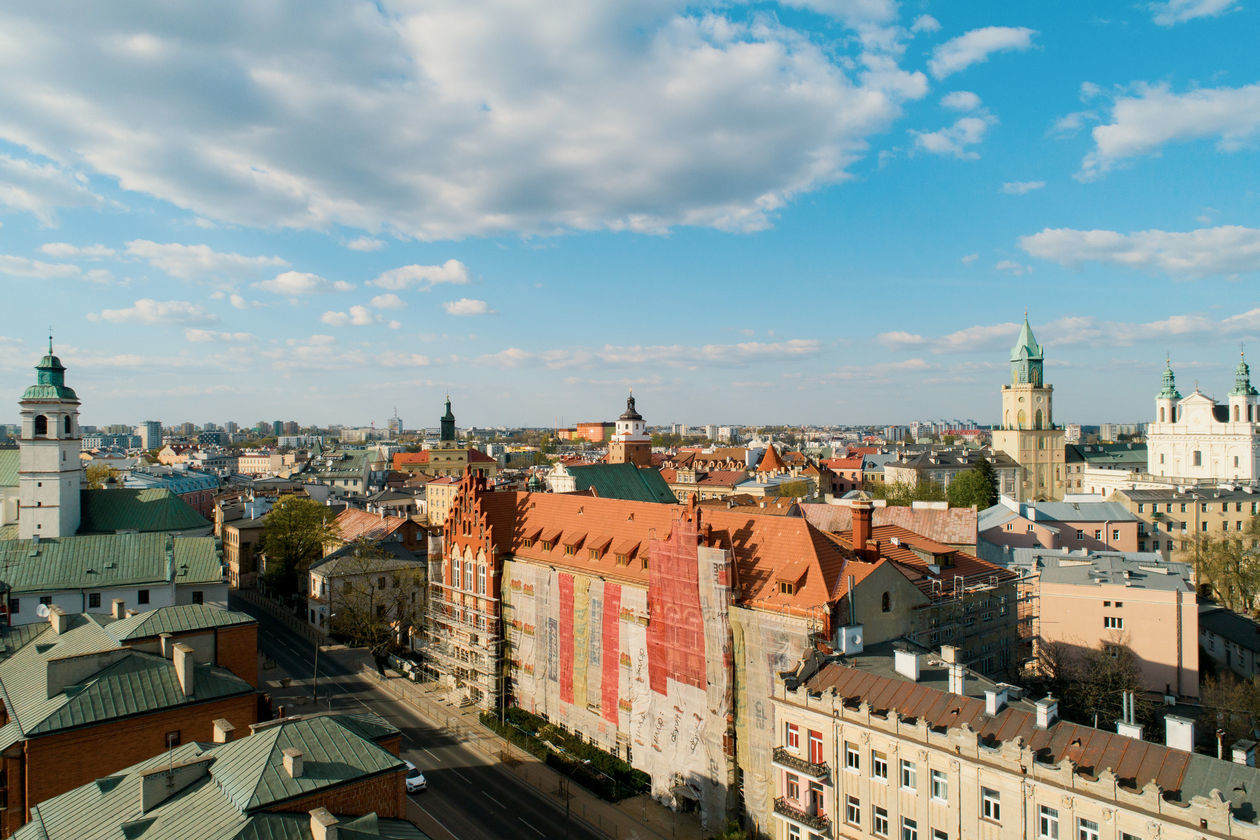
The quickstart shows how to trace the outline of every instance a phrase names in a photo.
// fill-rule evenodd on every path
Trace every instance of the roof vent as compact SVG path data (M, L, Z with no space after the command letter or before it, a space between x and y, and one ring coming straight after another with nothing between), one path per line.
M894 653L894 668L897 673L917 683L920 676L920 663L918 654L908 650L896 649Z
M1043 730L1048 729L1058 720L1058 701L1051 696L1047 695L1046 697L1035 702L1036 713L1036 727Z

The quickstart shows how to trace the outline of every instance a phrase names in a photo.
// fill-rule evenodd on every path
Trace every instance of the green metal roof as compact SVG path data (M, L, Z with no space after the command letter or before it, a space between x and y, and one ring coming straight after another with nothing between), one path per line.
M610 498L634 501L676 504L677 500L658 470L641 468L629 463L616 464L600 464L568 467L575 480L575 489L579 491L593 489L600 498Z
M122 531L155 532L178 532L211 527L210 523L183 500L166 488L118 488L111 489L84 490L81 494L81 516L80 533L113 533Z
M222 564L214 537L173 537L165 533L93 535L27 540L0 541L0 580L8 584L14 594L25 594L163 584L171 581L180 584L220 582L223 577Z
M254 623L256 619L245 613L203 604L190 604L165 607L136 614L106 625L107 632L119 641L157 637L163 633L177 634L209 629Z
M1011 362L1017 362L1024 359L1041 360L1044 356L1044 349L1036 342L1026 315L1024 322L1017 340L1011 351Z
M16 449L1 449L0 454L0 486L18 486L19 479L20 450Z
M7 708L25 737L33 736L166 708L254 691L249 684L224 669L208 665L195 665L193 696L185 696L179 686L173 663L159 656L122 647L91 616L69 616L69 629L58 635L49 624L0 664L0 688ZM99 658L85 666L86 675L49 697L49 661L99 653Z
M66 400L77 401L77 396L74 390L64 385L64 376L65 368L57 356L53 355L50 342L49 354L43 357L36 367L37 375L37 383L27 388L23 396L23 400Z

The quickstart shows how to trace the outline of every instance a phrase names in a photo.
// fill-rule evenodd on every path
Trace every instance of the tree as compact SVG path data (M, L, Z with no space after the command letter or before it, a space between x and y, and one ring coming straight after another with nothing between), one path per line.
M1257 597L1260 593L1260 551L1254 547L1260 536L1260 516L1252 516L1244 531L1216 536L1206 533L1196 534L1190 547L1180 554L1179 558L1194 565L1197 585L1229 610L1248 613L1255 608Z
M1036 652L1036 675L1027 681L1033 690L1054 695L1059 700L1060 714L1067 720L1108 729L1115 721L1122 719L1123 696L1125 692L1134 692L1135 720L1149 730L1157 723L1154 705L1146 698L1138 659L1125 642L1125 637L1118 635L1111 641L1094 648L1080 649L1062 642L1038 642Z
M811 485L809 481L805 479L792 479L781 483L778 488L778 496L785 498L805 498L811 494Z
M969 507L975 505L980 511L997 504L997 494L993 486L983 472L977 468L972 468L957 475L950 483L947 494L949 504L953 507Z
M423 613L426 575L423 562L402 560L373 541L359 539L338 553L336 566L329 569L330 583L329 611L335 616L331 623L332 631L353 646L367 648L377 659L410 636L412 629L420 625Z
M981 473L989 484L992 490L991 500L987 506L991 506L998 502L1000 493L1000 485L999 478L990 461L986 458L981 458L974 468Z
M1232 672L1224 671L1217 677L1205 677L1201 692L1202 713L1199 719L1209 731L1219 729L1224 731L1227 745L1243 738L1253 738L1252 732L1260 716L1260 687L1255 680L1240 680Z
M340 539L334 523L334 514L329 508L311 499L297 496L282 496L265 517L262 539L262 550L266 558L266 575L264 581L269 590L283 596L295 594L299 591L298 577L308 569L311 563L322 557L326 546L336 544Z
M113 467L104 463L91 463L86 467L85 474L88 489L103 489L106 483L117 479L119 472Z

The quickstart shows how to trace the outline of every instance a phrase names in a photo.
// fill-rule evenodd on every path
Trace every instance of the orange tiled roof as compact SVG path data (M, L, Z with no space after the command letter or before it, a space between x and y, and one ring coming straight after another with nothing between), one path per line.
M889 505L875 508L873 514L873 526L898 525L910 531L941 543L952 544L974 545L976 541L977 513L973 508L923 509ZM837 533L851 530L852 509L846 505L802 504L800 508L802 513L813 525L824 530Z
M820 463L824 466L832 470L861 470L863 461L862 457L849 457L847 458L837 458L823 459Z
M404 517L381 516L356 509L346 509L335 518L334 525L343 541L350 542L360 539L379 540L392 534L410 520Z
M767 449L757 467L758 472L769 472L786 470L787 468L785 464L772 443Z
M399 452L394 454L393 459L393 469L399 470L406 465L427 465L429 462L429 451L422 451L413 453Z
M990 574L1000 581L1016 577L1015 573L970 554L933 541L895 525L873 526L870 541L879 543L879 557L893 562L926 594L931 594L933 578L950 584L957 577L971 578ZM947 555L951 565L935 564L921 557L912 550L911 546L935 555ZM852 548L851 531L831 535L838 544L845 548ZM930 574L929 565L938 565L939 574Z

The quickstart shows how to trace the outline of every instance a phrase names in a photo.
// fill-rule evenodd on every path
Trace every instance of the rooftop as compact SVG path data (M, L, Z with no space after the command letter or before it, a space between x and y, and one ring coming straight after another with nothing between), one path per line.
M611 498L645 502L676 503L675 498L660 472L650 469L642 469L631 463L599 464L567 467L575 482L575 489L579 491L591 489L601 498Z
M1158 553L1093 551L1071 554L1061 549L1044 549L1020 548L1015 550L1011 566L1030 571L1039 571L1042 582L1084 586L1113 585L1152 590L1195 592L1190 582L1192 574L1190 564L1164 561Z
M210 528L210 523L170 489L166 487L152 487L142 489L130 488L83 490L81 494L81 521L79 532L83 534L111 534L123 531L154 532L176 532Z
M7 584L14 594L29 594L82 589L103 589L173 582L177 584L217 583L223 580L222 562L213 537L176 537L160 533L85 535L34 540L24 539L0 541L0 580Z
M1260 624L1248 617L1212 604L1199 604L1199 626L1201 631L1209 631L1247 650L1260 651Z
M138 613L105 625L107 632L120 642L156 637L164 633L176 634L255 623L256 619L248 614L209 605L188 604L171 606Z

